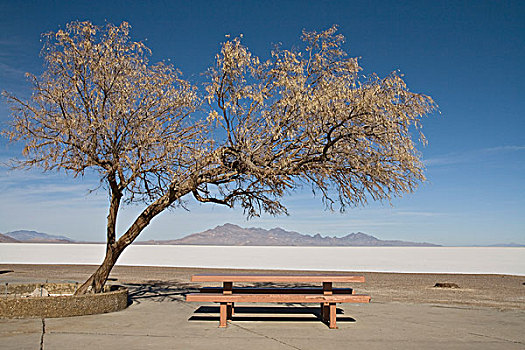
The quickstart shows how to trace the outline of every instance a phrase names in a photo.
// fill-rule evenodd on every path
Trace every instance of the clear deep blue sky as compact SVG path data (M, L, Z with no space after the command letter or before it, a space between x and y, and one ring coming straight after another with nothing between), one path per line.
M278 226L303 233L341 236L347 233L361 231L381 238L426 241L448 245L484 244L514 242L525 244L525 1L175 1L18 1L0 0L0 88L26 97L31 93L23 73L40 73L42 68L40 33L54 31L73 20L89 20L97 24L130 22L134 40L144 40L153 51L152 62L170 59L184 74L186 79L196 82L202 79L199 75L211 65L225 34L244 35L244 43L258 56L266 58L273 44L280 43L287 48L300 44L301 29L322 30L336 23L347 39L346 48L350 55L359 57L366 72L377 72L381 77L398 68L402 72L411 90L431 95L439 105L441 114L434 114L424 121L424 131L430 145L421 148L427 168L428 181L414 193L388 203L374 203L364 208L351 209L344 214L326 212L320 202L306 190L285 198L291 215L287 217L264 216L246 222L240 211L190 203L190 212L179 210L164 213L143 233L140 239L162 239L175 238L228 222L244 226L273 227ZM10 172L0 167L0 232L28 229L55 234L65 234L75 239L104 241L107 200L103 189L89 195L87 191L98 184L93 178L73 179L57 173L43 174L39 171ZM19 155L20 147L0 139L0 161ZM118 229L123 230L142 207L129 207L122 213ZM10 115L3 100L0 109L0 123L4 126Z

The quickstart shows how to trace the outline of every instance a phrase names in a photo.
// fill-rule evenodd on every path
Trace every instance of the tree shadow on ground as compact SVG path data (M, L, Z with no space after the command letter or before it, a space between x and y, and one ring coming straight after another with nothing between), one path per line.
M150 280L140 283L124 283L123 285L128 288L129 292L128 295L130 303L139 303L143 301L165 302L174 301L184 301L187 294L199 292L200 285L193 283L188 283L177 281ZM246 284L258 288L281 288L286 287L290 288L305 287L311 287L311 285L305 284L297 284L261 283Z
M193 284L174 281L163 281L154 280L150 281L147 281L143 283L127 283L123 285L128 288L129 291L128 295L129 303L134 303L139 304L144 301L163 302L180 302L185 300L185 296L189 293L198 292L198 288Z

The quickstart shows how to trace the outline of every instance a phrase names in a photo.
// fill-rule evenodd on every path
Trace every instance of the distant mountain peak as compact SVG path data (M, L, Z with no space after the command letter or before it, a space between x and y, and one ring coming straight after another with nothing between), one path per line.
M228 223L224 223L226 224L216 226L215 229L220 228L237 229L242 227L239 226L234 224Z
M351 240L366 240L379 241L381 240L371 235L366 234L361 232L356 232L358 233L350 233L343 237L344 238Z

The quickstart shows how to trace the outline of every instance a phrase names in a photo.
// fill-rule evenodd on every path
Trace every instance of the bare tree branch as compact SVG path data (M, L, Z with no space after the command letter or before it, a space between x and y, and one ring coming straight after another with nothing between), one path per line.
M27 102L8 93L2 93L11 105L13 118L10 128L2 133L11 140L22 142L24 159L16 164L21 167L40 167L45 170L60 169L79 177L90 169L96 171L108 190L110 199L107 221L107 247L104 262L77 292L100 292L113 266L124 249L133 242L154 217L170 207L183 206L185 196L193 196L197 201L231 207L240 206L248 217L257 216L264 212L274 215L288 213L280 198L304 184L310 184L329 209L366 204L368 200L387 200L411 191L425 179L419 153L410 134L420 127L421 119L436 107L431 97L410 92L397 71L384 78L360 75L361 68L356 58L348 58L343 48L344 39L335 26L321 32L303 32L304 50L288 50L276 47L267 61L262 61L245 47L238 38L224 42L214 64L208 71L209 82L204 87L209 110L205 120L196 113L201 105L198 89L182 79L174 67L164 63L150 64L148 58L151 52L143 43L130 40L128 23L99 27L87 22L72 22L63 30L47 34L42 54L46 68L40 77L28 75L33 85L33 95ZM116 231L116 220L122 203L145 202L144 210L119 237Z

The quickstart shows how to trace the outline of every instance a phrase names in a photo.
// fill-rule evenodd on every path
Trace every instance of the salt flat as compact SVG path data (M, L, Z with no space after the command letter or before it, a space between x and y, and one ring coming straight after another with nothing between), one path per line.
M525 275L525 248L477 247L258 247L220 246L158 246L132 245L126 249L118 262L118 265L225 268L300 270L392 272L413 273L448 273ZM105 250L104 244L32 244L2 243L0 247L0 264L98 264L102 261Z

